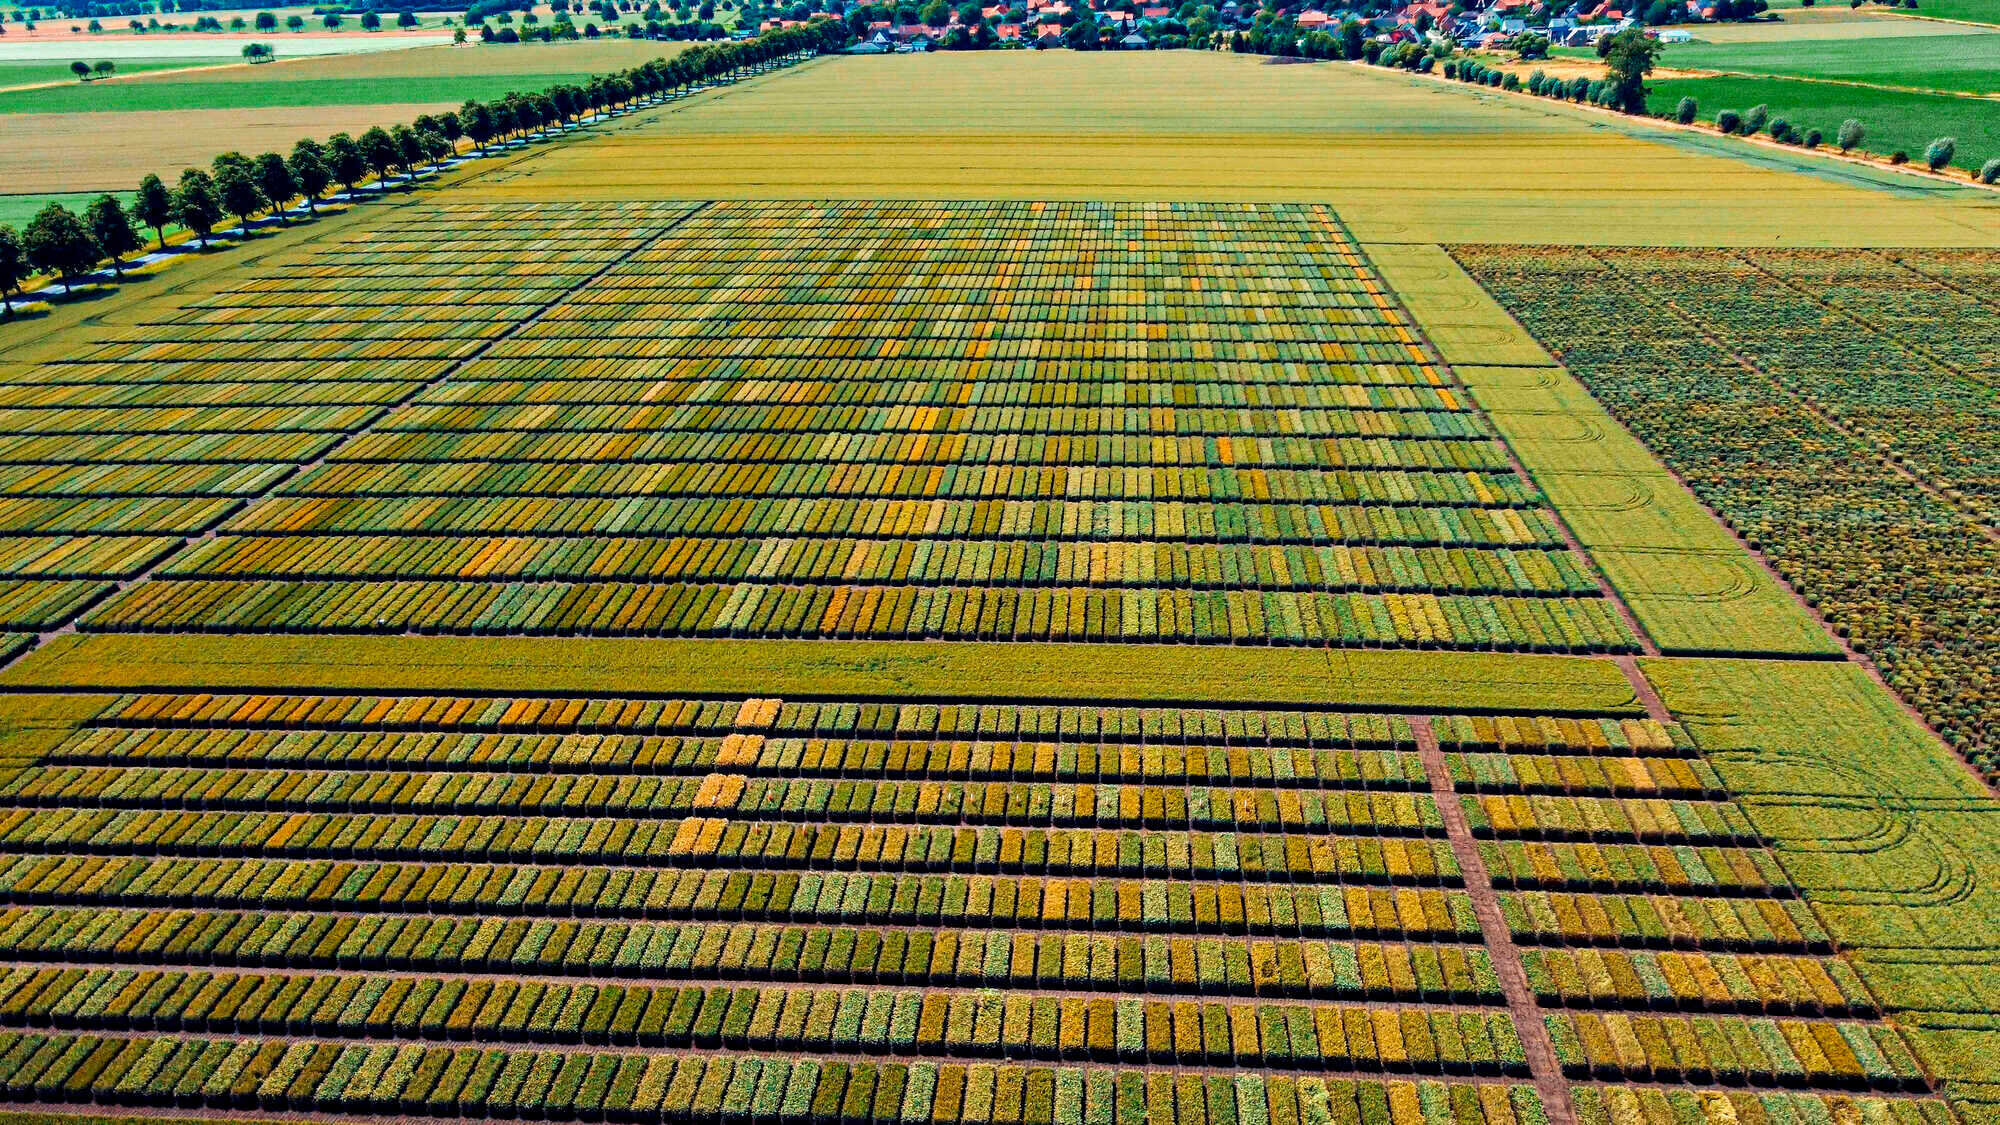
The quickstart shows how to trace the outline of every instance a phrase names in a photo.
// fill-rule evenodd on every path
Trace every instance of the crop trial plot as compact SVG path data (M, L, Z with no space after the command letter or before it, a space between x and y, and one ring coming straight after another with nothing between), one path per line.
M1902 1039L1805 909L1683 730L1648 720L1386 717L1289 711L720 699L133 694L114 699L0 792L0 1084L10 1097L132 1105L629 1120L1311 1121L1541 1125L1525 1033L1577 1080L1722 1082L1700 1103L1773 1123L1853 1111L1900 1125L1947 1121ZM1659 1090L1587 1085L1576 1090L1580 1120L1619 1120ZM1467 879L1459 859L1476 853L1496 880Z
M1237 642L1630 652L1637 642L1558 523L1462 390L1437 369L1328 209L1298 205L707 204L648 237L579 236L579 265L508 305L465 304L464 273L534 285L509 267L533 236L485 244L460 238L471 216L447 208L214 294L93 348L74 363L95 378L185 368L221 400L255 371L275 377L301 362L419 365L403 383L336 381L328 395L380 388L374 411L332 421L348 436L318 443L204 543L83 619L85 630L342 631Z
M2000 638L1992 630L1991 608L2000 594L2000 397L2000 255L1978 251L1743 251L1456 246L1454 254L1540 337L1602 401L1826 616L1830 625L1880 664L1887 679L1937 730L1994 777L2000 769Z

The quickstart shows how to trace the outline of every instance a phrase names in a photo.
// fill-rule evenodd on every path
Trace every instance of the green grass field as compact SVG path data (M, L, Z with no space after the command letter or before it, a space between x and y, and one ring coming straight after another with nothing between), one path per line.
M70 70L68 61L0 61L0 89L39 83L60 83L81 85ZM147 60L114 61L117 75L126 75L178 68L220 65L241 62L239 57L196 56L184 58L166 58ZM81 61L94 62L98 60L80 55Z
M1841 122L1848 117L1860 119L1868 129L1864 150L1882 153L1903 150L1916 160L1931 139L1953 135L1958 143L1954 166L1970 170L2000 154L2000 104L1967 98L1909 93L1778 78L1716 78L1659 80L1651 85L1650 109L1658 113L1670 112L1682 96L1693 96L1698 102L1700 120L1711 121L1723 109L1746 110L1756 104L1767 104L1773 117L1783 117L1802 129L1817 128L1830 139Z
M275 72L271 81L211 82L165 80L122 84L77 84L0 94L0 113L78 113L98 111L233 110L315 106L413 104L496 98L512 91L538 91L556 83L587 79L588 72L558 70L544 73L472 77L392 77L301 80Z
M2000 25L2000 0L1920 0L1920 13L1929 17L1995 25Z
M100 193L89 192L48 195L32 194L0 195L0 224L22 229L31 218L49 202L59 202L78 212Z
M1890 86L1982 94L2000 93L2000 34L1968 33L1963 35L1891 37L1848 40L1759 43L1697 43L1670 46L1662 59L1663 66L1842 80Z

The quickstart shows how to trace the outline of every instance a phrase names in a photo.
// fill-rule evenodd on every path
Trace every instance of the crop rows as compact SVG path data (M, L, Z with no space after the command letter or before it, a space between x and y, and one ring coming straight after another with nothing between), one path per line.
M634 1122L748 1120L827 1122L893 1121L1066 1123L1265 1125L1300 1122L1335 1125L1545 1125L1542 1103L1527 1085L1457 1084L1434 1080L1362 1080L1248 1072L1231 1075L1094 1067L1033 1067L985 1063L879 1062L795 1057L425 1047L421 1044L352 1045L271 1039L160 1039L6 1033L0 1040L0 1090L17 1099L192 1107ZM1892 1125L1944 1125L1909 1112Z
M405 358L352 370L327 360L329 344L266 345L261 357L230 358L230 351L169 330L107 329L57 362L0 368L0 535L0 628L44 631L67 622L111 589L105 580L133 578L281 481L342 438L379 420L388 408L413 396L460 353L449 339L506 330L535 311L521 307L513 321L494 321L464 303L437 306L432 343L391 321L362 319L339 329L341 337L371 339L370 350L391 349ZM550 277L569 289L647 239L627 235L538 245ZM551 232L585 214L616 218L660 230L687 208L614 207L547 210L522 222ZM487 272L456 261L426 263L425 272L436 284L454 285ZM307 301L314 287L329 297L342 287L342 276L300 273L296 298ZM427 287L413 279L410 296Z
M512 580L764 581L787 584L838 584L860 580L926 585L1067 585L1314 590L1467 590L1481 593L1582 595L1596 590L1595 580L1565 552L1393 547L1338 547L940 540L609 538L576 540L391 537L230 537L215 539L179 556L168 570L176 577L305 579L339 577Z
M852 927L829 923L809 927L738 923L620 923L510 917L458 918L387 914L347 918L328 914L216 913L39 907L13 909L0 918L0 951L17 960L333 970L377 969L635 979L781 981L865 985L919 985L1335 999L1396 999L1466 1004L1497 1001L1498 985L1486 952L1475 946L1146 934Z
M0 977L0 1025L202 1034L264 1030L324 1036L687 1047L892 1052L897 1056L1032 1058L1461 1074L1519 1073L1525 1070L1522 1049L1506 1013L1279 1002L1167 1000L1012 992L798 987L663 986L407 977L22 968Z
M1628 426L1816 607L1940 733L1991 776L2000 764L2000 629L1994 617L2000 545L1993 537L1999 447L1996 443L1994 305L1989 295L1997 257L1990 251L1887 253L1840 251L1598 250L1465 246L1455 255Z
M1888 1089L1928 1087L1923 1070L1896 1030L1878 1025L1775 1019L1734 1020L1696 1017L1581 1013L1547 1016L1547 1024L1556 1053L1567 1074L1607 1079L1774 1084L1804 1083Z
M1433 364L1329 211L1305 205L716 203L648 213L656 235L552 237L563 208L536 209L525 226L462 239L464 208L434 208L105 336L75 356L73 382L15 394L29 423L87 433L112 411L133 433L222 426L219 411L265 411L268 427L337 429L349 438L304 473L292 461L156 473L251 497L223 530L86 615L84 630L906 638L1380 646L1562 652L1636 652L1638 643L1482 416ZM153 383L130 394L95 373L149 365L256 370L309 359L343 369L309 392L257 377L202 382L198 404L165 405ZM478 285L510 293L505 304L467 298ZM368 380L364 360L400 365Z
M719 868L621 868L599 852L596 866L528 866L231 859L165 859L28 855L0 868L0 889L20 903L219 908L579 915L603 917L1077 929L1463 940L1480 930L1463 892L1429 888L1322 884L1302 886L1099 878L1049 879L977 875L923 876L839 872L743 872Z
M793 820L871 820L912 824L1134 827L1236 831L1430 833L1443 827L1431 797L1404 793L1073 784L756 778L717 772L697 778L546 776L507 774L276 770L74 768L41 770L0 784L0 803L51 808L74 804L105 808L382 813L552 815L579 808L599 814L646 819L677 818L703 809Z

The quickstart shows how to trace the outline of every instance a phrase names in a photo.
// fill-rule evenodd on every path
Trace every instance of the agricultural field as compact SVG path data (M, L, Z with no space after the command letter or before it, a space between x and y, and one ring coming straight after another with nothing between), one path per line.
M1641 126L1369 70L1178 53L1097 57L829 58L694 95L174 269L131 289L0 329L0 1125L84 1112L113 1117L1133 1125L1991 1125L2000 1108L2000 808L1993 795L1993 471L1995 208L1978 190L1801 174L1803 157L1705 151ZM1559 191L1467 181L1463 169L1537 157L1575 163Z
M1696 43L1671 45L1663 55L1663 65L1673 68L1713 70L1745 74L1827 79L1917 90L1989 95L2000 93L2000 31L1977 32L1961 27L1962 35L1878 36L1837 40L1801 40L1764 43ZM1940 28L1947 25L1929 23L1918 26Z
M1739 77L1669 78L1649 84L1649 104L1655 112L1669 113L1683 96L1697 99L1703 121L1728 108L1741 113L1756 104L1768 105L1772 117L1784 117L1800 129L1816 128L1830 138L1846 118L1862 119L1868 130L1865 147L1874 152L1902 151L1918 161L1926 145L1937 136L1953 136L1959 142L1952 166L1971 171L2000 153L2000 116L1994 99L1907 92L1866 86L1781 78Z

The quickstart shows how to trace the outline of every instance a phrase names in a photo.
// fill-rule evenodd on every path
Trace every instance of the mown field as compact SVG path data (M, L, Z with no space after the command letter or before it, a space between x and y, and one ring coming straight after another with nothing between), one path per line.
M828 59L685 100L299 231L0 334L0 942L0 1110L311 1118L1247 1125L1984 1125L2000 1106L2000 807L1975 767L1989 764L1992 336L1991 201L1703 151L1577 113L1358 69L1183 55ZM1539 157L1576 165L1549 189L1471 181L1464 170Z

